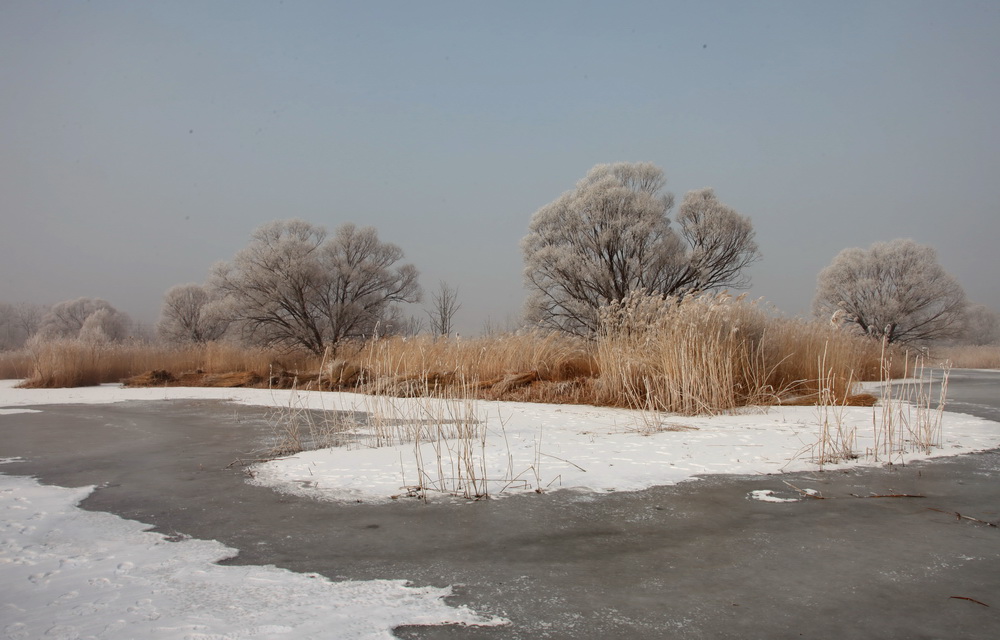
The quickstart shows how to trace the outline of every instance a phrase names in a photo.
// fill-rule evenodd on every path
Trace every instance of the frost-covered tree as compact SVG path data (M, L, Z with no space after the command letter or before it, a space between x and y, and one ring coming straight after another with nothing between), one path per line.
M18 349L24 346L31 337L38 331L42 318L47 311L47 307L41 305L25 303L14 304L0 303L0 351Z
M43 316L39 327L38 336L43 339L64 338L72 339L81 338L105 341L120 341L128 337L131 321L127 314L119 311L104 299L83 297L76 299L57 303Z
M747 285L744 269L759 257L751 221L718 201L711 188L687 193L677 216L678 231L674 231L668 218L674 202L672 194L663 191L666 181L662 170L649 163L598 164L569 192L535 212L521 246L525 262L524 279L530 293L525 311L527 320L552 328L583 335L592 334L598 327L598 308L611 302L623 300L631 291L640 290L663 296L682 296L692 292Z
M231 322L229 310L224 300L213 297L209 289L199 284L190 283L171 287L165 294L160 319L157 325L157 335L164 341L175 344L192 343L204 343L219 340L224 336Z
M853 328L860 332L892 343L923 342L954 337L962 331L967 302L962 286L939 265L934 248L906 239L897 239L892 241L875 243L869 249L853 248L845 249L819 274L817 290L813 305L815 315Z
M417 280L418 272L412 264L399 264L405 255L395 244L380 242L374 228L344 224L329 238L324 228L296 219L271 222L255 229L250 243L229 262L220 263L214 268L211 286L230 301L233 319L239 323L245 337L253 343L288 348L303 348L317 354L347 338L372 335L386 318L395 317L397 303L419 301L421 293Z
M960 338L960 342L976 345L985 345L1000 344L1000 313L981 304L976 304L969 307L966 312L964 329Z
M76 338L85 342L96 343L119 342L128 338L131 321L128 316L113 309L101 308L88 316L84 322Z

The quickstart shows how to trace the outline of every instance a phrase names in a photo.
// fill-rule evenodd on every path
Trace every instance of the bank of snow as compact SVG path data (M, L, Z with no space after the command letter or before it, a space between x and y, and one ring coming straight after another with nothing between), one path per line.
M0 630L5 638L173 638L189 640L215 638L328 638L359 639L392 638L391 629L403 624L497 624L502 621L485 619L466 608L453 608L442 602L451 589L407 587L403 581L332 582L317 574L299 574L269 566L221 566L214 563L237 553L218 542L189 539L168 541L163 535L146 531L147 525L104 513L84 511L75 506L91 492L91 487L71 489L42 485L30 478L0 476Z
M877 448L872 424L880 420L881 408L848 407L839 412L822 414L816 407L774 407L710 417L663 416L644 412L586 406L380 398L351 393L314 393L279 390L199 388L123 388L117 385L61 390L22 390L7 381L0 383L0 407L8 410L55 403L97 403L188 398L215 399L284 409L289 415L303 408L372 414L385 426L424 424L421 442L372 447L370 438L352 446L315 450L254 466L252 482L284 492L337 501L387 501L417 486L463 490L475 482L475 493L487 492L492 496L558 489L599 492L636 490L684 481L703 474L765 474L816 469L821 420L844 432L855 431L857 458L839 465L878 465L891 458ZM946 413L941 417L942 444L929 452L910 446L905 454L892 454L895 463L1000 447L1000 424L962 414ZM465 441L435 437L438 425L446 431L457 422L475 425L477 435ZM896 440L909 437L901 431Z
M282 491L335 501L387 501L417 484L474 482L496 496L540 490L623 491L679 482L704 474L733 473L748 474L815 469L821 418L832 418L811 407L771 408L731 415L691 418L586 406L375 398L356 394L208 388L123 388L118 385L59 390L22 390L9 380L0 382L0 414L43 411L49 404L84 404L181 399L215 399L284 409L289 416L304 408L375 414L383 426L424 424L423 441L374 447L364 445L316 450L254 466L255 483ZM448 607L443 601L449 589L412 588L399 581L331 582L319 576L297 574L272 567L233 567L214 564L236 552L214 541L188 540L170 541L139 523L75 507L91 490L42 486L32 479L0 476L0 616L7 637L184 638L389 638L392 627L407 624L499 624L504 621L483 618L468 609ZM1000 424L964 415L945 412L942 418L942 447L892 456L894 462L1000 447ZM848 464L881 464L887 458L863 455L873 449L873 408L848 408L834 417L840 430L855 430L860 457ZM476 436L465 440L433 438L438 426L447 431L457 423L475 426ZM782 499L765 492L752 498L771 502Z
M379 447L332 448L303 452L291 457L255 465L253 482L287 492L324 499L350 501L381 501L409 493L417 486L461 492L471 483L477 483L475 494L486 490L493 497L533 491L573 490L595 492L630 491L680 482L705 474L764 474L818 469L820 415L815 407L775 407L737 414L708 417L657 416L621 410L581 406L499 403L476 403L476 414L486 436L463 443L434 438L432 426L422 442ZM949 413L942 415L942 446L926 451L910 445L908 452L876 455L875 439L872 408L847 408L837 417L839 430L855 432L857 457L836 466L908 462L929 457L970 452L1000 447L1000 424L965 415ZM427 402L419 400L397 400L398 405Z

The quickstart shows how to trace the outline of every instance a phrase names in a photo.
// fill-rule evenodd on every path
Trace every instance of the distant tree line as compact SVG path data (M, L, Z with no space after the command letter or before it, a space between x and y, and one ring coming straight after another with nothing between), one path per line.
M600 331L600 308L623 300L636 291L678 301L689 295L748 286L747 268L760 257L751 220L718 200L712 188L687 192L671 221L674 199L662 170L649 163L597 164L570 190L534 213L521 244L528 295L521 324L590 337ZM324 227L297 219L271 221L253 231L247 246L213 267L205 283L177 284L165 293L156 332L160 340L175 344L236 340L249 344L321 354L347 340L424 330L422 317L404 314L404 305L422 301L417 271L397 245L380 240L375 228L343 224L330 235ZM819 275L812 313L846 329L892 343L964 342L974 344L1000 344L1000 313L981 305L970 305L960 284L940 266L933 248L900 239L842 251ZM19 349L33 339L63 338L112 343L140 335L131 319L101 298L80 298L48 306L0 303L0 350ZM459 308L458 289L442 281L432 294L427 326L434 335L451 335Z
M138 327L127 314L116 309L104 299L80 297L76 299L64 301L48 307L42 305L22 303L18 304L0 303L0 350L22 349L31 339L73 339L96 343L117 342L138 336L140 332Z

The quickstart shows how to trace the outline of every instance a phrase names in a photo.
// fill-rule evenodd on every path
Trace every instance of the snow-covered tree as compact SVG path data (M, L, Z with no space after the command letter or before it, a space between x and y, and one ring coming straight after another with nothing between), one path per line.
M598 327L598 308L611 302L621 300L637 289L661 296L681 296L691 292L747 285L744 269L759 257L750 219L719 202L711 188L687 193L676 217L680 232L674 232L668 217L674 202L672 194L662 191L667 182L661 169L649 163L598 164L569 192L535 212L521 245L525 263L524 278L530 294L526 307L527 320L548 327L583 335L592 334Z
M101 308L88 316L76 337L80 340L91 343L119 342L128 338L131 321L128 316L111 308Z
M47 311L46 307L39 305L24 303L16 304L0 303L0 351L22 348L29 338L36 333L40 325L41 319Z
M104 299L82 297L77 299L56 303L43 317L39 327L38 336L43 339L62 338L74 339L79 338L107 341L120 341L128 337L131 321L127 314L119 311Z
M417 280L418 272L412 264L398 264L405 254L396 245L379 241L375 228L346 224L339 227L333 237L328 237L324 228L295 219L270 222L254 231L250 245L238 252L231 262L219 263L214 269L211 286L230 301L233 319L239 323L245 337L253 343L288 348L304 348L317 354L347 338L372 335L383 320L394 316L396 303L419 301L421 293Z
M966 312L965 325L959 341L969 344L978 345L985 345L1000 344L1000 313L981 304L976 304L969 307Z
M906 238L875 243L869 249L853 248L845 249L819 274L817 290L813 305L815 315L852 327L865 334L892 342L924 342L955 337L962 331L966 304L965 294L958 282L943 269L933 248Z
M164 341L175 344L192 343L205 343L221 339L231 323L229 310L224 301L213 297L207 288L198 284L190 283L171 287L165 294L160 320L157 325L157 334Z

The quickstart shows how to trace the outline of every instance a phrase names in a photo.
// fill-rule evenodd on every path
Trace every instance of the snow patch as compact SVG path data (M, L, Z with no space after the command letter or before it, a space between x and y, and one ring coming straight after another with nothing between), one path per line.
M772 490L763 489L761 490L754 490L749 493L749 497L754 500L765 502L780 503L797 502L800 500L796 498L783 498L776 496Z
M215 563L237 552L215 541L189 539L173 542L147 530L147 525L105 513L85 511L75 506L90 494L94 487L68 488L41 485L35 479L0 475L0 585L5 637L32 638L48 637L125 639L143 637L187 639L194 638L338 638L348 640L392 638L391 629L400 625L501 625L507 621L480 616L466 607L450 607L442 600L451 594L451 588L411 587L401 580L332 582L317 574L299 574L270 566L220 566Z

